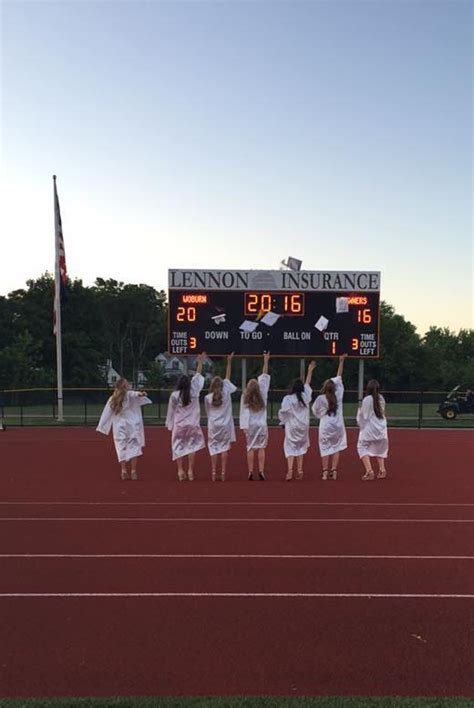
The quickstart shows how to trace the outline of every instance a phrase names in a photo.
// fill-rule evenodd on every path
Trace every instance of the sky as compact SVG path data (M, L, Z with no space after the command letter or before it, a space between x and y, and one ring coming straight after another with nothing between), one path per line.
M3 1L1 5L1 125L0 294L4 295L54 267L53 173L57 178L69 275L91 285L97 276L167 288L167 268L277 269L282 259L293 255L309 270L381 270L382 296L423 333L432 325L456 329L473 326L472 162L472 4L463 0L314 2L300 1L86 2Z

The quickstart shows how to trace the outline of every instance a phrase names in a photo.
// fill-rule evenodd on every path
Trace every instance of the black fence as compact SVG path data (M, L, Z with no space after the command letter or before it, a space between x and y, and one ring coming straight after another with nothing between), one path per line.
M56 389L22 389L0 391L0 417L6 426L48 426L67 425L96 426L104 406L111 393L111 389L63 389L63 407L64 421L58 421L57 394ZM387 418L390 426L420 428L424 427L459 428L474 427L474 414L454 411L450 418L442 417L438 411L438 406L447 398L447 392L433 391L384 391ZM146 389L152 404L142 408L146 425L164 425L171 389ZM288 391L279 389L271 389L269 393L268 406L268 419L270 425L278 425L278 412L282 398ZM344 417L348 426L356 425L357 397L357 390L346 390L344 400ZM234 395L234 416L238 420L240 391ZM205 423L204 410L202 406L202 422ZM317 425L317 421L313 417L310 424ZM201 402L207 391L201 393Z

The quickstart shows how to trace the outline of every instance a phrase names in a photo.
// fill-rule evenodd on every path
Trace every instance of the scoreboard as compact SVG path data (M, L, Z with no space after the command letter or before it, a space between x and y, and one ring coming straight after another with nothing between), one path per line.
M268 350L274 356L292 357L338 356L344 353L356 358L375 358L379 357L380 273L371 271L294 271L169 270L169 353L179 355L194 355L204 350L210 355L223 355L233 352L241 356L257 356Z

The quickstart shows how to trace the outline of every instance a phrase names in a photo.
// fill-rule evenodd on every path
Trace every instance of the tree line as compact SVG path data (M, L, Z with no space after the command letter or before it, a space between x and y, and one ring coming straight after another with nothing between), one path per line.
M128 284L112 279L97 278L93 286L85 286L79 278L68 282L62 307L63 379L65 387L91 387L105 385L105 362L110 359L118 372L135 381L140 370L146 373L148 387L162 387L165 383L162 367L155 362L155 356L167 350L167 301L165 292L144 284ZM379 379L386 390L447 390L458 384L474 386L474 329L464 329L454 332L449 329L433 326L423 335L388 303L381 302L381 357L377 360L365 360L365 375ZM54 387L56 382L56 359L52 320L54 285L53 277L47 273L34 280L27 280L26 287L0 297L0 389L43 387ZM291 379L299 375L299 359L274 359L272 363L272 387L285 388ZM318 380L335 374L336 360L320 359L317 368ZM357 361L348 361L346 365L346 384L348 388L357 388ZM248 361L248 376L258 372L259 361L252 359ZM223 360L215 359L215 371L223 371ZM237 383L239 372L236 363Z

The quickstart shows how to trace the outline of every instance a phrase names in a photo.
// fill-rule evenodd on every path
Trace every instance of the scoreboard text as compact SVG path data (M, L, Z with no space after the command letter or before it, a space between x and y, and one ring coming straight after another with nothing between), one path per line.
M169 353L179 355L194 355L204 350L210 355L224 355L231 352L243 356L257 356L268 350L275 356L296 357L335 356L346 353L351 357L374 358L379 356L379 339L380 273L330 273L331 279L300 278L305 275L317 275L309 272L290 273L283 271L231 271L230 274L241 275L239 279L206 279L204 275L223 274L228 275L230 271L170 271L169 308ZM269 283L271 288L247 287ZM188 273L197 274L196 278L179 277ZM347 289L348 284L361 287Z

